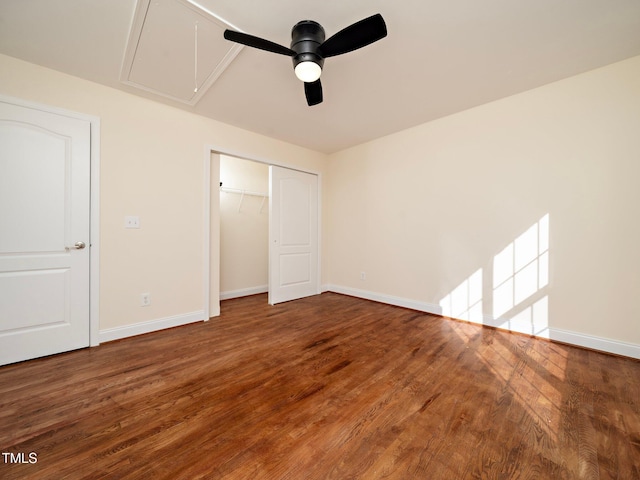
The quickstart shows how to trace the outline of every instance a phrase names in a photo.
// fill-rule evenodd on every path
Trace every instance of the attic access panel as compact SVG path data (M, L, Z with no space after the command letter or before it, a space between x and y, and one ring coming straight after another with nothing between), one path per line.
M236 28L211 12L207 11L188 0L139 0L126 51L120 80L125 84L190 105L196 104L237 55L242 47L223 40L223 31L228 28Z

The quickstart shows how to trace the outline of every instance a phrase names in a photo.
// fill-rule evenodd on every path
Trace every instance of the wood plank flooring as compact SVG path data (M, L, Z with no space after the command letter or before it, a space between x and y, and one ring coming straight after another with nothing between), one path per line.
M222 302L222 316L205 323L195 324L0 368L0 479L270 479L640 479L640 361L612 356L340 295L329 293L270 307L264 295Z

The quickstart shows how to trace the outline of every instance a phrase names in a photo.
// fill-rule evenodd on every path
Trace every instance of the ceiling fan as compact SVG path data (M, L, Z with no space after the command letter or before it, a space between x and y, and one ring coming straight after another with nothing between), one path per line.
M275 53L292 57L296 76L304 82L306 99L309 106L317 105L323 101L323 95L320 77L325 58L347 53L366 46L383 38L387 35L386 25L381 15L377 14L352 24L325 40L325 31L319 23L309 20L300 21L293 28L291 33L292 39L290 48L278 44L252 35L227 29L224 33L224 38L237 43Z

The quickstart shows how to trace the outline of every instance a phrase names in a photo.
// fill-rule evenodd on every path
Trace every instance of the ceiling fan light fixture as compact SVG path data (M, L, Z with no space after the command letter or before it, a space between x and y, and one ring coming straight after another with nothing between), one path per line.
M298 63L295 67L295 73L298 79L306 83L309 83L317 81L320 78L322 70L320 66L316 62L310 61L305 61Z
M311 20L304 20L297 23L292 29L291 34L292 40L289 48L262 38L228 29L224 31L224 38L240 44L274 53L291 57L296 77L304 83L305 95L309 106L317 105L323 101L323 91L320 79L325 58L336 56L353 51L366 46L383 38L387 35L387 29L384 20L380 14L375 14L351 25L341 30L329 38L325 40L325 31L319 23Z

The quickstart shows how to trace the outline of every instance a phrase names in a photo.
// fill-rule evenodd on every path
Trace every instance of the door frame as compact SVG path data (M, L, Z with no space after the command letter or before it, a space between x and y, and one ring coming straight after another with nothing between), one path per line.
M245 152L227 148L219 145L207 144L204 148L204 205L203 252L204 274L203 281L204 289L203 294L204 302L203 306L205 321L220 315L219 281L220 269L220 236L219 195L213 196L212 185L219 185L220 171L219 155L226 155L267 165L271 165L316 175L318 179L318 260L317 275L318 293L321 293L322 235L322 173L313 169L303 168L287 163ZM218 288L217 298L212 298L211 287L217 284ZM216 218L212 220L212 213L217 213ZM212 268L213 261L217 265L217 269ZM213 244L217 245L216 249L211 248Z
M7 95L0 94L0 101L22 107L68 117L88 122L90 126L90 234L89 245L90 249L89 274L89 328L90 336L89 343L91 347L99 345L99 249L99 227L100 223L99 219L100 181L100 117L72 111Z

